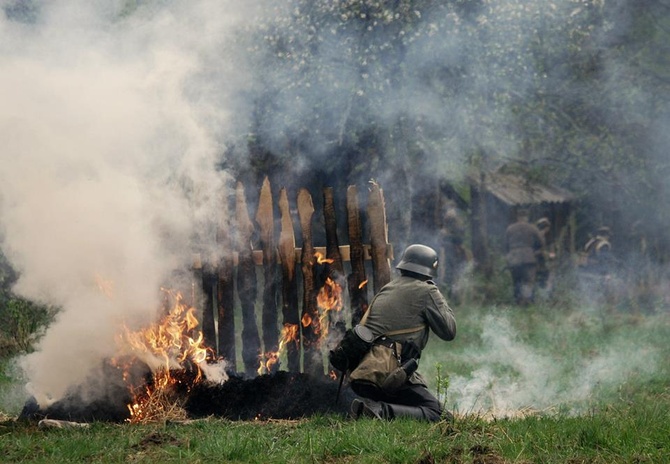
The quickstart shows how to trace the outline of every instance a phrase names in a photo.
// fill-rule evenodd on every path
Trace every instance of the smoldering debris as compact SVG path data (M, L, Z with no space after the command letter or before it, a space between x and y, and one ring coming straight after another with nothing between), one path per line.
M187 411L194 417L204 417L212 415L233 420L297 419L322 414L347 414L351 402L355 396L349 388L343 388L337 403L338 382L326 376L317 378L304 373L290 373L283 370L273 374L262 375L249 380L238 377L231 377L225 384L216 385L200 383L191 390L186 406Z
M290 373L285 370L248 379L233 373L225 383L199 382L189 387L184 383L178 383L175 391L180 397L189 419L216 417L231 420L263 420L276 419L293 420L323 414L347 415L350 402L356 397L346 385L338 395L339 382L327 376L317 378L303 373ZM51 419L84 423L97 421L122 423L130 420L130 412L127 405L133 402L129 389L112 388L96 399L87 399L84 394L85 388L79 387L64 398L42 409L33 399L26 403L20 417L27 420Z

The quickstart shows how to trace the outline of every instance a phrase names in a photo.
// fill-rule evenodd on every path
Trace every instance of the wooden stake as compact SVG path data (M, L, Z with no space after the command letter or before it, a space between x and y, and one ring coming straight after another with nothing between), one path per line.
M220 227L217 234L217 242L222 252L217 268L218 273L217 298L218 332L218 352L231 366L236 366L235 335L234 310L234 264L233 259L232 244L229 227Z
M337 271L340 275L344 275L344 270L337 233L337 221L333 193L333 189L330 187L326 187L323 192L324 206L324 219L325 223L327 258L334 261L330 265L330 269Z
M370 224L371 243L371 252L373 267L374 289L375 295L385 285L391 280L390 261L387 253L388 245L388 230L386 221L385 204L382 190L378 184L374 181L370 181L370 187L367 210Z
M350 249L351 273L348 277L348 288L352 313L351 318L352 327L360 321L368 306L368 301L367 296L368 290L365 266L365 252L362 241L362 229L358 199L357 187L352 185L347 188L347 208L348 230Z
M342 258L340 251L337 233L337 225L336 210L334 202L333 190L330 186L323 190L324 207L323 205L325 230L326 234L326 245L327 251L326 256L330 262L326 263L326 274L337 287L344 290L346 280ZM330 309L328 313L328 326L327 346L331 345L331 341L335 343L342 338L346 330L346 323L341 310ZM344 298L344 291L340 293ZM320 308L323 310L328 308Z
M249 376L255 376L259 365L259 357L261 353L261 346L255 310L255 304L257 296L257 280L251 240L255 228L249 216L243 184L238 182L236 188L236 220L237 224L236 247L238 255L237 285L242 314L243 329L242 334L242 356L245 373Z
M276 256L274 238L274 221L272 197L270 183L266 175L261 189L256 219L260 229L260 238L263 255L264 282L263 293L262 327L264 348L265 352L276 352L278 348L278 333L277 324L278 316L276 271L275 267L276 261Z
M302 188L298 194L297 203L303 240L302 253L301 257L303 277L303 304L301 321L302 331L304 372L311 374L323 375L323 362L320 355L319 342L319 336L321 332L319 317L316 304L315 279L313 268L314 252L312 241L312 218L314 211L312 197L306 189Z
M200 271L203 300L203 314L202 325L203 337L205 345L213 349L218 354L215 319L214 315L215 299L214 291L215 292L217 277L215 270L210 263L205 262L201 264Z
M283 337L291 335L296 338L286 341L286 349L289 372L300 372L300 336L299 323L300 325L298 294L298 282L296 276L296 269L295 236L286 189L282 187L278 204L281 218L281 229L279 241L279 251L282 273L282 310L284 329Z

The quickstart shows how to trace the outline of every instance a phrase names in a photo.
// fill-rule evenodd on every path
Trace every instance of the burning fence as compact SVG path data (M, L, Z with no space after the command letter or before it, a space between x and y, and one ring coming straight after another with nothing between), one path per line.
M298 192L296 204L302 241L301 246L296 246L296 231L285 187L280 190L277 206L281 217L279 239L275 240L275 206L267 177L261 189L255 223L249 218L243 185L237 184L235 213L236 223L231 230L220 231L219 238L227 255L217 263L199 263L196 270L203 296L203 332L206 346L210 346L232 366L236 366L241 334L243 372L249 377L274 372L280 368L280 359L285 359L287 371L320 375L324 374L324 345L341 336L349 323L356 323L367 308L367 281L365 260L371 261L375 292L390 280L390 246L388 242L383 195L378 183L370 183L367 205L370 245L363 245L363 230L356 186L347 190L347 226L349 245L339 246L333 191L330 187L323 191L323 206L326 246L314 247L312 224L315 211L311 196L305 188ZM242 331L236 327L232 309L237 306L241 306ZM257 324L255 308L257 293L262 302L261 325ZM256 281L255 274L258 265L264 270L262 286ZM259 236L260 248L255 250L250 243L253 236ZM232 278L237 275L236 286Z
M311 197L305 189L299 191L297 205L303 242L301 249L297 246L285 188L280 191L281 235L275 245L273 207L268 179L262 187L256 219L262 249L254 250L249 239L255 231L249 218L241 184L237 187L236 230L238 239L233 242L224 230L219 234L225 257L219 263L205 263L195 267L196 288L202 290L201 295L192 294L189 305L177 291L165 290L167 305L159 322L138 330L125 328L117 335L118 353L105 367L105 393L91 400L84 392L84 386L78 386L64 399L46 408L27 403L23 416L83 421L102 420L137 422L176 420L214 415L234 419L296 418L319 412L346 411L346 391L340 405L335 404L337 386L325 365L325 348L339 340L348 323L356 324L367 308L367 282L365 260L372 261L375 291L390 280L389 248L382 191L377 184L371 183L368 200L371 245L364 246L357 191L354 186L347 190L347 210L349 246L339 247L332 189L324 190L325 248L312 245L312 218L314 211ZM263 266L262 309L262 332L257 325L255 310L257 289L256 266ZM233 314L235 290L242 310L242 331L236 329ZM237 371L236 342L241 343L244 372ZM277 303L280 299L283 319L280 332ZM280 359L287 359L287 370L280 370ZM298 303L298 290L302 287L302 309ZM349 262L350 272L345 271L344 262ZM348 322L343 308L350 309ZM202 311L195 308L202 301Z

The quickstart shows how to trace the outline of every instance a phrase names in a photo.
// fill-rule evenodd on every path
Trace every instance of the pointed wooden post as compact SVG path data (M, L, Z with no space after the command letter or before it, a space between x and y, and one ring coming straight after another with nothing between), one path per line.
M296 266L297 262L296 253L295 236L286 189L282 187L278 204L281 218L281 229L278 248L281 262L282 276L282 287L281 285L283 326L282 338L285 342L288 367L289 372L300 372L300 323L298 293L298 282L296 274Z
M337 230L336 213L333 192L333 187L328 187L323 190L324 207L324 218L326 238L326 257L333 261L330 266L331 270L335 271L341 275L345 274L342 257L340 251Z
M385 285L391 280L391 275L389 255L388 230L386 221L385 204L382 190L378 184L374 181L370 181L370 188L368 200L368 216L370 224L371 257L373 266L374 290L375 295Z
M237 225L236 248L238 255L237 282L238 294L242 312L242 357L246 376L254 376L258 369L261 352L261 346L255 310L255 306L257 295L257 287L256 266L253 259L253 252L251 240L254 230L254 226L249 216L243 184L239 181L236 186L236 219Z
M262 326L264 349L265 353L278 351L279 338L278 329L278 316L276 266L276 254L274 236L274 223L273 206L270 182L266 175L261 189L256 219L260 229L260 238L263 255L263 265L264 275L263 298ZM280 368L276 363L276 369Z
M362 237L362 229L357 190L356 186L348 186L347 193L347 208L348 230L350 249L350 255L351 273L348 277L348 288L350 300L351 312L351 321L353 327L360 321L368 306L367 289L367 281L364 258L365 258Z
M341 294L340 301L340 307L329 310L328 315L328 333L326 342L328 346L333 345L342 338L346 329L346 323L342 311L343 303L342 299L346 280L342 257L340 251L337 233L337 223L336 212L333 193L333 188L328 187L323 190L324 207L324 220L326 236L326 256L329 261L327 265L327 276L332 280L333 284L339 288ZM323 287L323 291L336 291L336 288ZM324 310L327 308L320 308Z
M319 338L321 331L318 312L316 304L315 279L313 266L314 260L314 249L312 241L312 217L315 212L311 196L307 190L303 188L298 193L297 203L303 240L301 259L301 267L303 275L303 304L301 322L302 328L303 356L304 371L309 374L318 375L323 375L323 362L320 351Z
M234 307L234 266L232 242L228 228L220 227L217 234L217 239L218 245L221 251L221 256L219 260L217 272L218 280L216 288L217 292L218 338L218 352L231 366L236 366Z
M203 303L203 308L202 329L204 342L206 346L212 348L218 355L219 351L216 335L216 329L214 313L215 301L215 293L217 277L214 267L207 261L202 261L201 255L199 255L198 262L199 275L201 276L201 291Z

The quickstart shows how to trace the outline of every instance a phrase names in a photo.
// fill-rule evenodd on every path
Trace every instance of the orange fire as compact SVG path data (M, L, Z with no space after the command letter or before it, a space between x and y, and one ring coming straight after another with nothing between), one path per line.
M318 264L322 264L326 263L331 264L335 261L333 259L329 259L325 257L322 253L318 252L315 252L316 263L317 262Z
M120 368L123 363L122 359L136 359L146 364L152 372L152 380L146 388L130 386L134 402L128 406L131 416L129 422L140 422L147 419L149 404L180 381L172 372L179 371L185 372L189 366L193 368L194 377L189 380L192 385L203 379L203 368L209 370L206 362L214 358L212 350L204 346L202 332L194 330L199 324L195 314L195 309L184 303L181 294L165 290L170 300L174 300L174 305L159 322L135 332L124 326L124 331L116 338L120 349L120 354L114 361ZM124 378L128 378L127 372L124 372Z
M328 332L328 317L330 312L335 311L339 311L343 308L342 293L342 287L329 276L317 294L317 304L321 312L319 319L319 323L322 330L322 337L326 336Z
M265 372L272 372L273 368L278 361L280 356L284 351L289 343L299 343L299 324L284 324L281 334L278 350L273 352L268 352L261 356L260 363L257 373L261 375Z

